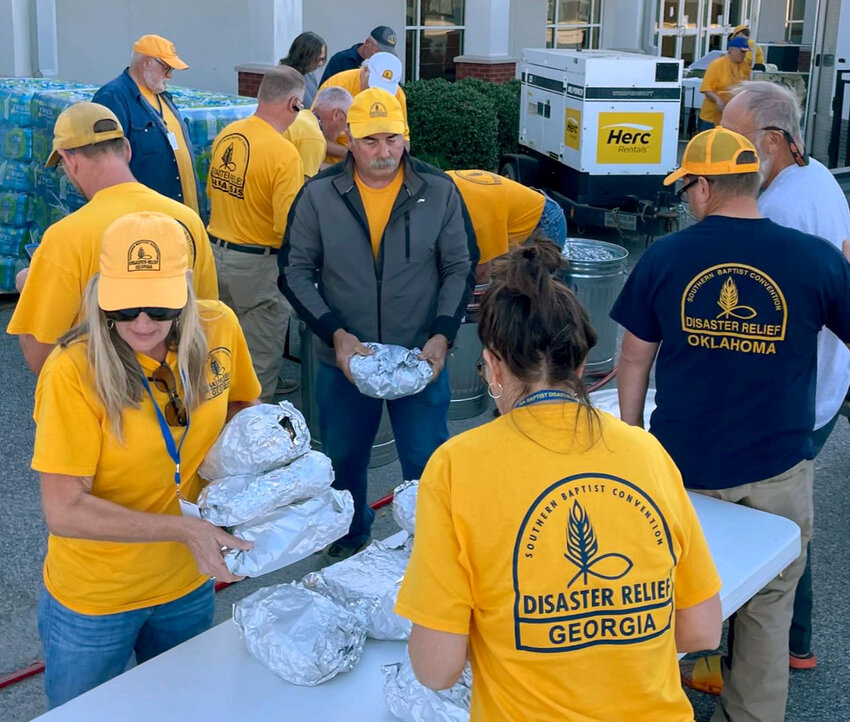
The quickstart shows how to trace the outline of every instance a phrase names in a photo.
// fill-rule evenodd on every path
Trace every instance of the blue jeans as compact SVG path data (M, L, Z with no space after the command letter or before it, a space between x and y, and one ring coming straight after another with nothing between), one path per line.
M348 534L337 542L344 546L359 547L368 540L374 515L367 500L367 473L371 450L380 422L384 401L362 395L338 367L319 362L315 390L324 453L331 459L335 473L334 488L351 491L354 502L354 515ZM444 370L418 394L386 402L402 469L403 479L419 479L432 452L448 439L447 416L451 396L448 370Z
M209 629L212 625L215 605L213 584L210 580L194 591L169 603L126 612L103 615L88 615L75 612L62 605L45 588L39 601L37 619L46 664L44 685L49 707L54 708L123 673L134 651L139 664Z
M535 230L556 244L562 249L564 248L567 235L567 231L565 215L562 208L559 204L544 193L546 198L541 216L537 226Z

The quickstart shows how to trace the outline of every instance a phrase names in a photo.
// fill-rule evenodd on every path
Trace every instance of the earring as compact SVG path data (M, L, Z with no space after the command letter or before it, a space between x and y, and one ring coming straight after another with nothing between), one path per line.
M491 382L488 386L487 390L488 394L491 398L495 400L499 399L502 395L503 391L503 387L501 383L496 383L496 386L498 386L498 393L494 394L493 389L493 383Z
M107 328L112 331L115 327L115 321L110 319L107 319Z

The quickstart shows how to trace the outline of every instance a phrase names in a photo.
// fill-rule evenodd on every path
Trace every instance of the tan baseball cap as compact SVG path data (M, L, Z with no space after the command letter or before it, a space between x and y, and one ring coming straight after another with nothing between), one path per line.
M164 213L146 211L124 215L112 223L103 233L100 258L100 279L98 289L98 306L106 312L141 307L184 308L188 299L186 274L188 269L186 238L182 225Z
M58 150L70 150L125 136L124 131L116 115L108 108L100 104L89 102L79 102L66 109L58 116L54 126L54 134L52 151L46 162L46 167L53 167L60 161Z
M189 67L177 54L174 44L170 41L161 36L153 34L141 36L134 44L133 49L134 52L159 59L174 69L179 70L184 70Z
M358 93L354 98L347 114L347 120L352 137L358 138L381 133L403 134L405 130L404 117L400 103L395 96L380 88L373 87Z

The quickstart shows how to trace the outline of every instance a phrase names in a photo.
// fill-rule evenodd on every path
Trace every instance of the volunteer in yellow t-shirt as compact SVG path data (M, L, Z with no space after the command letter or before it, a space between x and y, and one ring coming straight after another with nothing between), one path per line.
M18 336L25 359L33 372L38 373L58 338L83 319L83 294L88 281L98 270L102 233L114 220L128 213L147 210L165 213L177 220L184 230L195 295L199 298L218 299L215 265L206 231L197 213L178 201L166 197L135 180L129 168L129 145L118 120L111 110L98 104L83 102L74 105L62 112L55 123L53 149L46 166L60 166L73 184L90 201L82 207L49 227L36 251L7 331Z
M134 651L138 664L211 627L214 608L212 577L235 582L221 558L225 547L247 548L251 545L200 519L194 504L201 487L197 469L226 422L226 418L256 401L260 389L239 324L229 308L217 301L195 301L190 280L183 227L164 213L131 213L115 221L103 234L99 273L87 284L86 300L92 310L87 321L64 336L47 361L37 384L34 417L37 424L32 465L40 474L43 508L50 533L38 619L46 663L45 690L52 708L121 673Z
M470 721L526 722L530 720L628 720L632 722L693 722L694 714L680 683L676 652L716 648L721 634L720 582L698 521L673 462L653 436L592 409L581 381L581 366L597 337L579 300L551 274L561 267L560 253L553 244L538 241L511 251L481 304L479 322L489 390L503 416L448 441L433 454L420 481L413 552L395 610L414 622L408 649L418 679L433 690L448 687L459 678L468 656L474 676Z
M764 65L765 61L763 51L761 47L756 45L754 40L750 36L750 28L746 25L740 25L735 27L729 37L730 40L741 35L747 39L749 49L748 49L745 55L745 62L751 67L757 70L764 70ZM753 50L755 50L755 64L753 61Z
M262 400L272 402L277 387L290 311L277 286L277 254L281 245L291 204L304 183L304 170L298 151L283 135L301 109L304 86L303 76L289 66L279 66L266 72L258 90L258 107L253 116L231 123L220 132L213 144L207 190L212 206L208 229L216 262L221 299L234 310L242 326L262 388ZM281 391L293 391L293 385Z
M329 143L333 144L338 136L345 133L347 112L352 102L352 96L346 89L338 86L327 86L316 96L313 108L301 110L295 120L283 134L286 139L293 143L300 155L304 169L305 179L315 175L326 166L325 160Z
M704 96L699 117L699 130L707 130L719 124L723 109L731 97L731 90L740 83L750 79L752 68L745 61L745 56L749 47L747 38L740 35L731 39L727 45L727 54L712 61L705 73L700 89Z

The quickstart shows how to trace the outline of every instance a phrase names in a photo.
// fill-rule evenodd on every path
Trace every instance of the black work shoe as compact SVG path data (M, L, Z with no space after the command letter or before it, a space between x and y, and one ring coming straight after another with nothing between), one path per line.
M370 540L369 540L358 546L353 546L343 545L335 542L330 545L326 551L327 556L337 561L341 561L348 558L361 551L369 544Z

